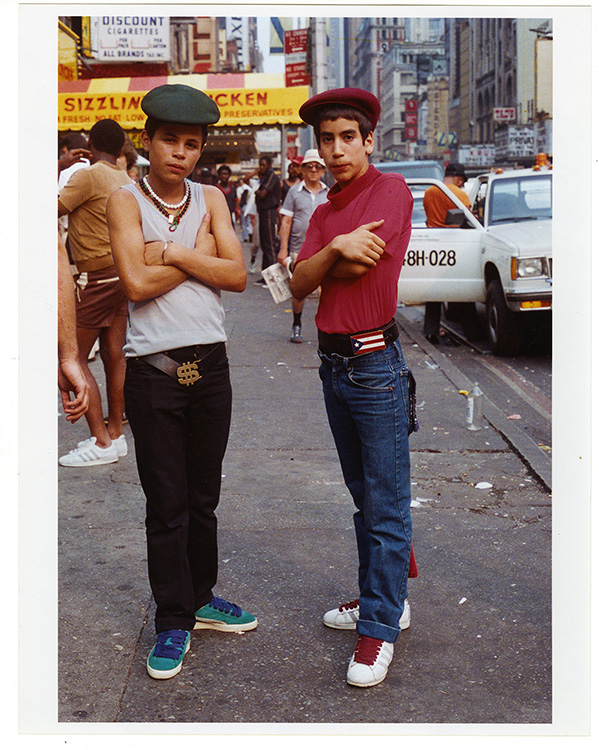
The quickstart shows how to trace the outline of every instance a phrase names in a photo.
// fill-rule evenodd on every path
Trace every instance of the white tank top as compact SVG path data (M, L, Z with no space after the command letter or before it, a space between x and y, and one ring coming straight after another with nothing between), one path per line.
M211 287L191 277L161 296L141 302L129 302L129 321L124 352L126 357L140 356L185 346L223 342L227 340L224 325L224 311L219 290ZM156 207L141 194L135 184L122 186L134 195L140 207L143 234L146 242L171 240L187 247L194 247L196 235L207 209L201 184L189 182L191 189L191 204L174 232L169 231L169 222Z

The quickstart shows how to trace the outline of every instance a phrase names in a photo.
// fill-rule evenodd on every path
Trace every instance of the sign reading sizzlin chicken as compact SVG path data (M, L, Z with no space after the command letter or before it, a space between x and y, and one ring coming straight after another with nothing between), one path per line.
M58 130L88 129L99 120L107 118L116 120L124 129L143 129L146 117L141 108L141 99L156 83L156 79L148 79L147 88L142 85L143 79L110 79L92 80L59 85L58 106ZM301 123L298 113L299 107L309 96L308 86L296 86L292 88L253 87L251 78L247 83L242 75L238 83L246 83L246 88L210 88L209 81L202 81L198 84L218 105L221 115L218 126L235 126L293 124ZM186 83L192 84L192 76L185 76ZM175 82L175 77L165 78L164 82ZM197 76L206 80L210 76ZM130 90L134 86L141 90Z

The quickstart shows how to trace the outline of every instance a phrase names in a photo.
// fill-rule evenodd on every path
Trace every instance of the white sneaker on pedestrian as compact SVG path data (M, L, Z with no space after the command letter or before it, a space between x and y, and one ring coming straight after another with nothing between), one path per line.
M360 635L353 655L350 661L347 674L347 680L348 684L359 687L368 687L376 685L383 681L387 674L388 668L393 656L393 644L382 640Z
M249 268L249 273L251 274L255 274L257 270L256 265L256 261L254 260L255 261L251 261Z
M112 444L116 446L118 457L125 457L128 453L128 447L124 433L117 438L112 440ZM77 444L77 448L80 448L95 441L97 438L91 437L85 440L81 441Z
M338 608L326 612L323 617L323 623L330 628L345 630L352 630L356 628L356 623L359 618L359 598L353 601L343 604ZM407 598L404 602L404 609L401 617L399 621L399 629L404 630L410 627L411 619L411 610Z
M118 455L120 457L125 457L128 453L128 447L125 435L121 434L118 438L112 440L112 444L116 446Z
M96 437L91 437L86 440L82 441L78 446L67 454L59 458L59 464L66 467L76 467L108 464L113 463L118 461L118 451L113 441L108 447L102 448L96 444Z

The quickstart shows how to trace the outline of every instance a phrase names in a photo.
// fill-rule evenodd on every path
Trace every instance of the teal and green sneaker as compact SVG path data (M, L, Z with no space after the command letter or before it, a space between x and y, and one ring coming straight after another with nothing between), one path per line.
M227 632L243 632L251 630L257 627L257 619L251 614L243 610L237 605L226 601L217 597L213 597L212 601L208 604L197 610L195 614L196 622L194 629L212 629Z
M183 659L190 647L190 632L185 630L167 630L157 634L156 643L149 655L147 661L147 670L150 676L156 679L168 679L179 673L182 666Z

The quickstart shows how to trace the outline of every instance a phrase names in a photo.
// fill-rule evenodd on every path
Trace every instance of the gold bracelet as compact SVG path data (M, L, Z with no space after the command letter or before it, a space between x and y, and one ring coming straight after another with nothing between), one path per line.
M167 241L165 241L164 247L162 253L162 265L166 265L164 256L168 246L169 242Z

